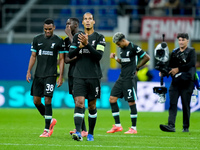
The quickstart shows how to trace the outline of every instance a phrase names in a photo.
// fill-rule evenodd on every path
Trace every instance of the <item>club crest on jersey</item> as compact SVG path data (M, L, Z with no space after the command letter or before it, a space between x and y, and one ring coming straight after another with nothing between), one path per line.
M82 54L82 48L79 52L79 54Z
M51 48L54 48L55 44L56 43L52 43Z
M96 41L97 40L93 40L92 42L92 46L94 46Z

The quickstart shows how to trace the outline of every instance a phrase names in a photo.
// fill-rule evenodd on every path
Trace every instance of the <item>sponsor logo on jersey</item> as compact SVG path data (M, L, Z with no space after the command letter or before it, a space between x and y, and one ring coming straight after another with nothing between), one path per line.
M53 51L47 51L43 50L42 53L42 55L48 55L53 56Z
M91 52L87 49L82 49L78 52L80 53L78 54L89 53Z
M131 61L130 58L123 58L122 57L121 62L130 62Z
M53 51L49 51L43 50L40 49L38 53L38 55L46 55L53 56Z

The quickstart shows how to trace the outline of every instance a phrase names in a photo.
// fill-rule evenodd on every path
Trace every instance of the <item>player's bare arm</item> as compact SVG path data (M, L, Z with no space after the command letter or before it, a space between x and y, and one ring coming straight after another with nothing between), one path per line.
M36 52L32 52L29 62L29 64L26 77L26 81L29 83L30 83L31 75L31 73L30 73L34 64L35 64L36 58Z
M77 56L76 56L71 59L70 60L69 55L70 54L66 53L64 55L64 62L67 64L71 62L72 62L72 61L77 59Z
M145 54L142 58L139 64L137 65L137 69L138 69L144 65L150 60L150 56L147 54Z
M58 79L57 84L58 84L57 87L60 87L61 86L63 82L63 78L64 66L64 54L59 54L59 65L60 71L60 75Z

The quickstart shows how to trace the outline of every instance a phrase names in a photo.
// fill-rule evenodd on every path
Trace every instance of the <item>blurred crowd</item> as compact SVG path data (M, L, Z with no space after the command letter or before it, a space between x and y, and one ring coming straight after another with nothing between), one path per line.
M63 5L63 3L67 5L116 5L118 6L118 10L116 11L116 15L130 15L134 16L134 19L130 20L131 24L132 25L137 24L141 21L138 22L136 19L138 18L139 20L141 18L137 16L140 16L146 15L159 16L173 15L174 16L179 15L186 16L191 15L194 13L192 8L200 6L200 0L109 0L111 1L103 0L73 0L66 2L60 1L48 0L48 4L58 4L59 6L59 3ZM28 0L0 0L1 5L0 6L0 20L2 20L2 6L6 4L24 4L28 2ZM45 4L46 2L39 0L36 2L39 4ZM131 30L137 30L135 31L129 31L133 33L138 31L139 29L136 28ZM2 21L0 21L0 29L2 26ZM138 9L131 9L130 5L132 8L136 8L137 7ZM199 15L197 10L196 15ZM147 8L149 8L147 13ZM8 10L7 9L6 14ZM128 8L126 7L129 6Z

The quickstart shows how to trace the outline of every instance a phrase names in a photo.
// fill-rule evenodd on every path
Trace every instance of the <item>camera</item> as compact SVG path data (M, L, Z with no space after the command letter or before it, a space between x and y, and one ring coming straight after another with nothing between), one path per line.
M166 42L161 42L163 43L158 44L156 48L155 49L155 53L154 53L156 61L155 65L155 69L160 71L161 72L163 76L169 76L168 71L169 73L170 69L168 66L169 54L169 50Z
M160 71L161 73L161 86L159 87L154 87L153 89L153 93L157 94L159 97L158 101L159 103L163 103L167 100L166 99L167 88L163 86L163 77L166 76L168 77L169 76L168 72L171 70L168 66L169 56L169 50L166 42L161 42L163 43L158 44L155 49L154 54L156 61L155 65L155 69ZM164 40L164 35L163 38Z

